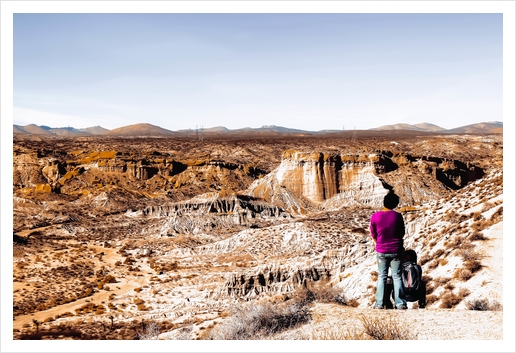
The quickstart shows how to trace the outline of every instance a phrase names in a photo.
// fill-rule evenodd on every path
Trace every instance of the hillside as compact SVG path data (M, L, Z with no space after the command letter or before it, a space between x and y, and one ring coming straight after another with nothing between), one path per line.
M110 130L104 133L104 135L115 136L155 136L172 135L173 132L151 124L143 123L138 124L130 125Z

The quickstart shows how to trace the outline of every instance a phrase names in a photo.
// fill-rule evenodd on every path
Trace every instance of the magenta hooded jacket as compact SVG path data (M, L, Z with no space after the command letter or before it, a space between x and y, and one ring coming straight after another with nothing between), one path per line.
M403 238L405 234L405 228L402 214L392 210L385 209L375 213L371 216L370 229L371 236L376 240L376 251L380 253L399 253L403 247Z

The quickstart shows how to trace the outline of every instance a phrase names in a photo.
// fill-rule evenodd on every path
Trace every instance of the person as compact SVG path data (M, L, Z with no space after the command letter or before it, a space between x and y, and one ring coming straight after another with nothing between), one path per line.
M375 213L371 216L370 227L370 232L375 244L378 269L378 276L374 309L384 309L384 301L385 289L389 267L392 275L395 307L398 309L407 309L406 301L403 296L401 276L401 263L403 248L403 240L405 233L405 227L403 217L400 213L393 210L399 205L399 197L391 190L385 196L383 202L384 206L382 210Z
M403 295L406 302L418 302L418 306L421 310L426 307L426 281L420 281L420 285L417 291L413 293L407 292L403 287ZM392 277L388 275L385 287L384 295L384 299L383 303L386 309L393 309L392 299L394 298L393 285ZM417 265L417 253L413 250L405 250L404 253L402 266L406 263L411 262L415 264L419 273L421 279L422 277L422 269L420 265Z

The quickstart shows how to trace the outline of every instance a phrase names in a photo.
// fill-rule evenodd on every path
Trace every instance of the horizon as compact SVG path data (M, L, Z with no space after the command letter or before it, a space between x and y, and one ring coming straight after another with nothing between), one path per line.
M174 130L166 129L172 131L186 131L190 130L194 131L199 129L204 130L220 128L226 129L230 131L248 129L275 128L284 128L293 130L297 130L309 132L333 131L374 130L385 126L400 125L409 125L413 127L420 125L427 124L443 128L440 126L426 122L422 122L414 124L406 124L402 123L385 125L367 129L337 129L329 130L331 129L315 130L305 130L293 128L288 126L272 125L265 125L254 127L248 126L231 129L221 125L205 127L203 126L197 126L197 127ZM68 129L83 130L95 128L103 128L109 131L121 128L139 125L151 125L162 129L163 127L149 123L143 122L138 123L117 127L113 129L107 129L99 125L83 127L67 126L57 126L39 125L35 123L25 125L13 124L15 126L22 128L31 125L37 126L41 128L56 129ZM466 125L451 127L453 128L443 130L451 130L471 125L486 124L503 124L503 121L485 121Z
M138 123L142 120L169 130L191 129L197 126L224 126L230 129L268 125L284 126L307 131L368 129L391 124L416 124L423 121L448 129L487 121L502 121L502 14L354 14L350 13L260 14L251 13L223 14L203 13L137 14L49 14L16 13L13 18L14 38L14 107L13 122L19 126L37 122L47 126L61 125L71 120L82 126L100 126L111 129Z

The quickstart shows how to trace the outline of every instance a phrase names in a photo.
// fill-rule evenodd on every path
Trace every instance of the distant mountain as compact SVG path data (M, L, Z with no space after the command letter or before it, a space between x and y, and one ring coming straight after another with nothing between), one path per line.
M503 133L503 122L493 121L495 122L489 122L473 124L460 127L448 130L447 129L447 133L451 133L458 134L463 133L486 134L490 134Z
M221 126L215 126L217 127L207 128L202 128L203 132L210 132L208 133L214 132L218 133L223 132L229 132L230 130L225 127Z
M383 130L381 131L390 130L402 130L419 131L423 131L436 132L441 131L443 132L447 130L443 128L433 124L427 123L423 123L412 125L411 124L399 123L400 124L386 125L371 129L369 130Z
M91 134L72 127L62 127L60 128L52 128L48 131L50 132L54 135L58 136L67 137L88 136L91 135Z
M39 126L32 124L25 126L13 125L13 134L32 134L66 136L72 137L77 136L105 135L110 136L164 136L177 135L190 136L196 132L205 135L225 135L249 137L256 136L278 136L285 135L296 136L321 135L325 134L336 135L351 133L351 130L329 130L311 131L296 129L273 125L265 125L259 128L252 128L248 127L232 130L222 126L198 129L189 129L173 131L169 130L147 123L141 123L110 130L97 126L81 129L77 129L72 127L56 128L51 128L47 126ZM493 122L486 122L468 125L448 130L430 123L421 123L412 125L403 123L381 126L373 129L365 130L360 130L366 133L380 136L383 134L415 134L419 133L424 134L442 133L443 134L461 134L465 133L478 134L494 134L503 133L503 123L495 121Z
M443 128L434 124L428 123L424 122L426 123L421 123L413 125L415 127L422 129L422 131L431 131L434 132L443 131L447 130Z
M22 126L17 126L27 133L31 134L46 135L51 135L52 133L48 130L46 130L34 124L28 124L30 125Z
M95 126L93 127L83 128L79 130L90 134L97 135L101 135L106 133L111 130L109 130L104 128L100 126Z
M18 125L13 125L13 133L16 134L29 134L28 132L23 129L24 128Z
M146 123L140 123L138 124L130 125L111 130L103 134L105 135L116 136L161 136L174 135L175 132L161 128L161 127Z
M252 128L248 127L229 131L234 135L239 134L243 134L247 136L253 135L257 135L261 136L266 135L280 135L284 134L297 135L309 135L314 133L309 131L284 127L280 126L272 125L265 125L259 128Z

